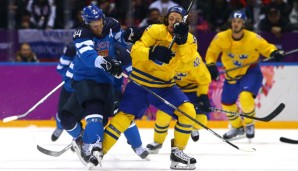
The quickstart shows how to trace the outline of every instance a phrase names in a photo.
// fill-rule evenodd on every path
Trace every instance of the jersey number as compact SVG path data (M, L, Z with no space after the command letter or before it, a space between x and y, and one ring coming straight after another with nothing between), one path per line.
M73 35L73 38L77 37L75 36L79 37L81 36L81 34L82 30L76 30Z

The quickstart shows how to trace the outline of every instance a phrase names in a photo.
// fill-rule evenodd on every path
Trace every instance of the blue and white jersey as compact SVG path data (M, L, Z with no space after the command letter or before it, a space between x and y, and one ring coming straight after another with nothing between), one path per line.
M96 37L92 32L85 24L76 29L74 33L73 38L78 57L74 64L74 69L73 67L74 72L73 79L77 81L89 79L93 80L99 83L109 83L114 84L114 77L102 69L95 67L95 61L98 56L103 56L103 57L107 56L116 57L114 45L118 42L123 48L128 48L131 44L125 42L123 36L122 31L118 22L114 18L107 17L104 22L104 26L102 34L100 37Z
M72 62L76 56L76 50L73 43L69 43L71 44L66 45L64 49L63 55L60 57L59 62L57 66L57 71L62 77L64 82L65 82L63 86L69 92L74 92L74 91L71 87L71 82L72 74L69 74L69 72L72 72L71 66L72 68L73 66ZM68 71L69 70L71 71Z

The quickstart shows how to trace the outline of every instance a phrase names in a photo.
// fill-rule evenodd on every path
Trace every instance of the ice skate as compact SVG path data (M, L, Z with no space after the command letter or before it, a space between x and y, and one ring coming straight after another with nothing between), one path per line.
M77 155L82 163L83 163L86 167L87 163L84 158L82 154L82 151L83 141L81 136L79 136L79 137L73 140L72 142L72 146Z
M85 151L88 153L90 153L90 155L89 162L87 166L89 169L94 167L98 165L98 163L101 167L102 166L101 163L103 156L102 146L102 142L97 141L96 143L92 144L89 145L89 151Z
M160 151L158 150L162 148L162 144L157 143L153 142L153 143L148 144L146 147L149 153L152 154L156 154Z
M247 124L246 127L246 136L249 140L250 139L254 138L255 134L255 128L254 123L250 123L252 124Z
M51 137L51 139L53 142L57 140L61 135L63 131L63 129L57 128L56 128L53 133Z
M183 151L178 149L178 147L172 147L170 158L171 159L171 163L170 167L171 169L180 170L192 170L196 169L195 164L196 163L196 159L192 157L187 156Z
M147 160L151 160L148 158L149 152L146 148L145 148L141 146L137 148L135 148L133 149L135 153L143 159Z
M194 142L197 142L199 139L199 131L197 130L192 130L191 133L191 137Z
M241 139L245 137L244 130L243 126L239 128L235 128L231 127L230 130L223 135L223 138L227 140L234 140Z

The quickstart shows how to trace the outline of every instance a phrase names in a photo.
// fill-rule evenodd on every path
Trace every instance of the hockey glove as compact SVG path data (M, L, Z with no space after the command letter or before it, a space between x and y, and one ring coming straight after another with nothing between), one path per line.
M269 55L274 58L276 62L278 62L282 60L285 55L285 52L282 50L276 50L274 51Z
M171 50L164 46L151 46L149 52L149 59L153 61L158 60L156 61L162 62L168 64L170 60L171 60L174 55L174 54Z
M96 67L104 69L105 71L116 77L119 77L121 75L122 71L121 67L121 63L115 59L114 59L110 56L104 57L100 56L98 57L97 57L95 61L95 65Z
M176 37L175 42L179 45L185 44L187 40L189 27L188 27L187 23L183 22L178 22L180 23L175 23L174 26L174 35L178 36Z
M211 75L212 80L218 80L219 75L218 74L218 70L216 66L216 64L212 63L210 64L208 64L207 67Z
M204 94L203 94L199 96L198 99L198 105L199 109L203 112L209 112L211 111L210 106L210 101L208 95Z
M123 37L126 42L134 43L139 40L142 36L142 31L140 29L133 27L128 28L123 34Z

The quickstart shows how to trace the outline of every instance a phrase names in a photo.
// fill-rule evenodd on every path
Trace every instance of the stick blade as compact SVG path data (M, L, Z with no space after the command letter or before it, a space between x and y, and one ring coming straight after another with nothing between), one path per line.
M283 137L280 137L280 141L285 143L294 144L298 144L298 140L295 140Z
M256 152L256 149L251 147L245 147L243 148L239 148L239 150L246 152Z
M58 151L60 152L55 151L51 151L44 148L38 145L37 144L37 149L42 153L47 155L55 157L59 157L60 155L64 153L64 151Z
M285 107L285 104L284 103L280 103L282 104L278 104L280 105L272 112L267 116L263 118L262 117L262 121L271 121L273 119L283 111Z
M11 117L7 117L3 119L3 123L5 123L19 119L18 118L18 116L9 116Z

